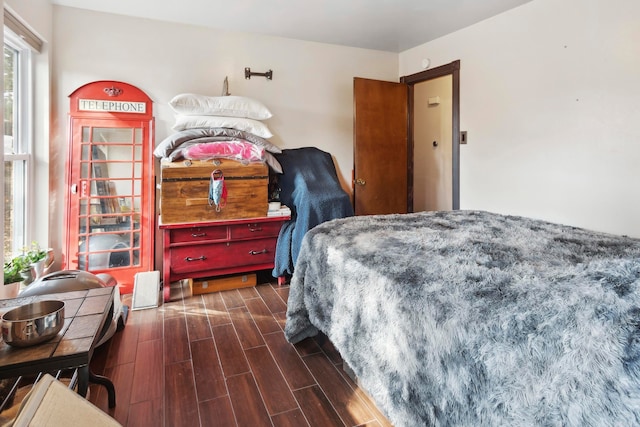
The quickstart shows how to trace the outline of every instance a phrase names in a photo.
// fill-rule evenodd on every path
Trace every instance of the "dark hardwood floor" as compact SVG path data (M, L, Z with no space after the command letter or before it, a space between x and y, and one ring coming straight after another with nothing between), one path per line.
M116 386L117 406L112 409L108 409L106 392L102 386L90 385L90 400L125 426L177 427L182 426L390 426L371 400L343 371L341 358L328 340L317 337L292 346L285 340L283 332L289 287L266 282L254 287L188 297L178 296L175 300L153 309L131 311L125 328L97 350L92 361L92 371L110 377ZM122 299L129 307L131 294Z

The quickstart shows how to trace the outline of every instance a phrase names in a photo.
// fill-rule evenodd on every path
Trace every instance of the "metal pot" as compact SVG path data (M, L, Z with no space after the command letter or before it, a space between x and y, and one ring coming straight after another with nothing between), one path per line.
M46 300L44 301L38 301L20 306L5 313L2 317L2 335L5 343L17 347L25 347L41 343L51 339L57 335L64 325L64 302L53 300Z

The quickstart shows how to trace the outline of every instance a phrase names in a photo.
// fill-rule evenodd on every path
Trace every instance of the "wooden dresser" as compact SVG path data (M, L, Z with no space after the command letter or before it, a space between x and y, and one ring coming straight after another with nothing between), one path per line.
M187 278L200 278L247 272L273 268L277 238L281 227L291 217L285 216L267 217L164 224L159 218L159 227L163 234L163 294L165 302L169 300L171 282Z

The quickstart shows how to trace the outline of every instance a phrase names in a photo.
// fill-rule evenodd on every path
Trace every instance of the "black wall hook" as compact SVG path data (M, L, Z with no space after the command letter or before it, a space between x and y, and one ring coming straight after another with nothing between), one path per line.
M250 79L252 75L253 76L260 76L264 77L269 80L272 80L273 74L273 72L270 68L267 72L263 73L255 72L251 72L251 70L249 67L245 67L245 79Z

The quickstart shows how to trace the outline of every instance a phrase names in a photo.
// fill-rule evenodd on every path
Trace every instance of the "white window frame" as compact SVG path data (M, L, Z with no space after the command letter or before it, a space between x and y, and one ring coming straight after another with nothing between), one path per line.
M24 193L24 211L14 215L13 245L12 250L15 255L21 248L29 245L33 238L32 215L34 206L33 191L34 116L33 93L34 82L33 69L33 58L32 49L28 43L5 26L4 35L3 54L5 44L18 51L15 77L18 83L14 88L17 101L14 107L15 122L14 127L14 137L19 143L19 152L15 154L4 153L4 161L24 162L24 180L22 184ZM19 198L14 198L14 207Z

